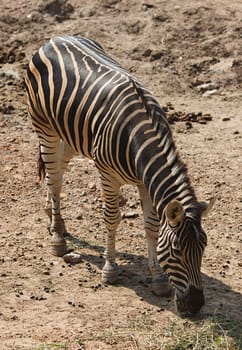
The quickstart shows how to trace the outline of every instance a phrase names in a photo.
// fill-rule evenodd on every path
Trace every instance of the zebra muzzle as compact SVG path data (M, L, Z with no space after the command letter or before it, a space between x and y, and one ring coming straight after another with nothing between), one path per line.
M175 301L177 312L186 316L197 314L205 303L205 297L204 299L203 289L198 289L193 286L190 286L188 290L185 294L178 294L176 291L175 297Z

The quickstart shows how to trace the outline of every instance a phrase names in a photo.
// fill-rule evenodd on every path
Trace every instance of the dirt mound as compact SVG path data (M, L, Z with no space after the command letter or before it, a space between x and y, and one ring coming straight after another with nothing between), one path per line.
M41 13L46 13L52 16L53 16L60 21L64 20L69 18L72 13L74 12L74 8L69 1L65 0L47 0L49 1L43 0L45 1L40 2L38 6L38 11Z

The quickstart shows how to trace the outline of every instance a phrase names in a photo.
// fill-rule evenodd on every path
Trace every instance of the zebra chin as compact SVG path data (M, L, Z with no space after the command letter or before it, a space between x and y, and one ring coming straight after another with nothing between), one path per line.
M205 304L205 300L204 296L203 289L199 289L191 285L185 293L181 293L180 291L176 290L175 295L175 303L177 312L184 316L188 316L197 314Z

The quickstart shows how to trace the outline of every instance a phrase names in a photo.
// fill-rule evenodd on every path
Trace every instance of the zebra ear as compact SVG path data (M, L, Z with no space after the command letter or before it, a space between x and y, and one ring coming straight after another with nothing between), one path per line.
M184 209L181 203L177 200L172 200L167 206L165 210L165 213L168 221L171 226L177 226L179 222L183 219L184 215Z
M200 211L201 215L201 217L206 217L214 205L215 201L216 201L216 197L212 197L208 203L206 202L199 202Z

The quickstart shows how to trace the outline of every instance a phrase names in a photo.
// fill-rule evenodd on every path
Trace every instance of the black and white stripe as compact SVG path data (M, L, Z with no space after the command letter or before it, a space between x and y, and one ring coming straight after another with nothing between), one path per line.
M58 252L57 245L64 246L63 232L64 228L60 213L59 195L61 187L61 177L71 157L79 153L93 160L100 173L105 199L105 210L104 217L109 231L106 252L106 274L115 269L115 231L119 222L118 195L120 186L126 183L138 186L144 211L145 229L149 247L149 266L156 276L160 268L156 258L156 242L159 234L158 252L160 261L175 287L182 286L181 290L187 290L187 286L191 284L197 288L201 288L200 268L202 255L205 244L205 237L200 226L200 209L183 164L178 157L166 117L156 100L140 81L133 77L114 60L107 55L99 44L91 40L77 37L58 37L51 40L34 55L28 67L26 78L29 112L40 141L40 157L46 169L48 194L47 199L47 209L51 217L51 230L58 244L53 243L56 255L61 255L65 250ZM177 199L184 209L184 220L175 229L169 225L165 212L167 205ZM172 235L180 238L180 246L178 250L172 248Z

